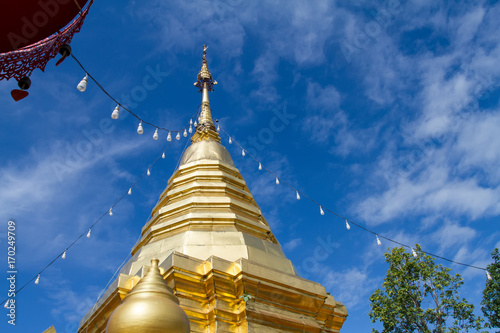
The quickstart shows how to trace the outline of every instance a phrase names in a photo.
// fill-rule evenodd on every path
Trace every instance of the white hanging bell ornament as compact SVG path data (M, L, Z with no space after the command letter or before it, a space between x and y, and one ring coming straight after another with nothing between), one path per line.
M262 170L262 166L260 162L258 168L260 170Z
M376 235L377 245L379 246L383 245L382 244L378 236L379 235Z
M176 136L176 140L180 140L180 133L178 132Z
M299 200L301 199L300 195L298 191L296 191L296 199Z
M165 159L165 152L163 152L162 155L162 159Z
M417 258L418 256L418 255L414 249L410 247L414 258Z
M242 149L242 156L244 157L246 155L245 150Z
M320 207L320 214L323 215L325 214L321 206Z
M39 284L40 279L40 275L39 273L34 283L37 285Z
M184 129L183 136L186 137L187 137L188 133L187 135L187 131L188 130Z
M277 184L275 185L279 185L279 183L280 183L278 178L276 177L275 183Z
M188 132L191 133L193 132L192 126L190 126Z
M131 195L132 193L132 188L129 188L128 193L128 195Z
M153 135L153 139L156 140L158 140L159 135L158 132L158 128L157 128L154 133Z
M150 169L148 169L147 172L147 176L150 176L151 172L150 174Z
M89 238L90 238L91 234L91 229L89 229L87 234L86 237Z
M113 111L111 117L113 119L118 119L119 117L119 106L117 105Z
M110 208L108 213L109 213L110 216L113 216L112 208Z
M492 280L492 278L489 272L490 271L486 271L487 278L488 280Z
M66 257L66 251L64 251L61 257L63 259L67 258Z
M171 141L172 140L171 133L170 131L167 136L167 141Z
M138 126L137 131L138 134L142 135L143 133L143 128L142 121L141 121Z
M88 79L88 74L86 74L86 75L80 82L77 86L77 88L80 92L84 92L86 90Z
M346 225L346 229L349 230L351 229L350 225L346 219L345 221Z
M232 144L232 139L233 138L229 137L229 144Z

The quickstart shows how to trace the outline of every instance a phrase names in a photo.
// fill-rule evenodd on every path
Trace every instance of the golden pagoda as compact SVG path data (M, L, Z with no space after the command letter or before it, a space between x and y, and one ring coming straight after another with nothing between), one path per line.
M103 296L81 321L78 333L117 332L175 332L169 328L160 329L151 323L164 320L165 313L177 313L176 307L180 306L188 317L191 332L339 332L348 315L345 306L328 293L321 284L301 278L285 255L227 150L220 143L220 138L212 120L209 95L216 84L208 68L204 45L202 66L195 83L202 95L202 102L198 125L189 146L151 213L151 218L142 229L141 237L130 252L132 256ZM163 305L157 305L154 311L144 311L143 307L152 308L140 302L154 302L152 293L143 293L141 301L135 304L131 296L143 280L150 279L149 274L161 276L166 283L164 287L171 300L166 311L161 311ZM127 302L138 311L143 311L142 320L143 326L134 326L133 330L126 330L129 321L138 324L121 310ZM181 314L171 317L182 325Z

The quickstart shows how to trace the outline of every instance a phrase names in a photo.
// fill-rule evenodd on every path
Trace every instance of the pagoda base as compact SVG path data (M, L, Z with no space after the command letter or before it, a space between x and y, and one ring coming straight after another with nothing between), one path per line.
M260 332L339 332L347 316L346 308L342 303L338 302L318 283L263 266L243 258L232 262L213 256L204 261L174 251L159 266L164 278L179 300L181 306L188 316L191 324L191 332ZM82 319L78 332L85 333L104 333L108 318L121 301L145 274L150 266L144 266L136 276L121 274L89 313Z

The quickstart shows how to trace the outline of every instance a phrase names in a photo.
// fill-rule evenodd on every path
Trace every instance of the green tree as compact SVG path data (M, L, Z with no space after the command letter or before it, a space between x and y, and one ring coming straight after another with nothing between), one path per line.
M495 248L491 254L494 261L493 263L487 266L487 270L492 280L487 280L486 286L483 292L483 299L481 303L482 307L481 308L485 316L489 322L487 325L492 328L500 328L500 256L499 249Z
M370 319L374 322L383 322L383 333L417 332L422 333L440 333L477 332L482 329L481 325L482 319L474 316L474 306L465 300L459 298L458 291L463 282L459 274L451 276L450 269L434 263L434 258L422 252L420 247L417 243L414 253L409 253L403 248L394 248L389 252L385 253L386 262L390 265L381 289L376 290L370 298L371 304ZM373 332L378 332L375 328Z

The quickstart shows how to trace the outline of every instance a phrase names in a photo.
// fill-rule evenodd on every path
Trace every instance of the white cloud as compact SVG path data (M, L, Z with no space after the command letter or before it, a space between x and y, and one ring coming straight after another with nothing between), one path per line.
M340 105L342 101L341 95L335 87L331 85L323 87L315 82L308 82L307 89L307 99L306 104L307 114L302 123L302 130L307 133L310 138L313 142L332 145L328 151L333 154L338 154L342 156L346 156L350 154L368 151L374 147L378 133L378 126L373 128L363 129L356 128L351 124L345 111L342 110Z
M336 135L336 130L347 124L347 118L344 112L340 109L341 97L339 93L335 87L331 86L322 87L318 84L314 82L309 82L307 88L307 102L308 114L303 123L303 129L305 132L310 133L311 139L318 142L327 142Z
M33 143L29 152L17 159L8 160L0 169L0 181L3 185L0 194L0 216L5 220L12 218L18 222L21 237L19 237L19 255L24 258L23 264L30 269L40 269L58 255L74 240L90 226L119 196L113 182L124 179L129 183L137 178L119 168L115 160L132 156L147 149L143 139L128 140L120 138L119 133L109 136L100 145L91 145L83 135L77 133L71 137L67 135L68 141L53 140L49 143L44 140ZM106 248L108 253L116 254L123 250L123 246L128 243L133 244L133 239L127 230L120 231L120 241L114 240L109 234L117 219L97 225L90 240L83 238L92 244L99 244L82 254L77 247L68 252L68 257L81 259L83 266L92 265L91 261L85 260L86 256L99 257L102 250ZM117 218L128 217L124 212L131 208L125 199L114 213ZM90 153L81 155L77 152L80 142L85 142L93 149ZM101 270L113 265L110 257L102 258ZM55 163L64 166L65 172L59 175L54 167ZM104 247L100 242L107 236L107 243Z
M432 234L432 238L435 244L438 244L441 250L445 250L459 245L461 246L468 243L477 236L477 232L473 228L469 227L465 227L455 224L446 221L442 227Z
M465 245L459 248L453 258L454 261L478 267L486 267L490 262L489 253L482 248L477 248L471 249L469 245ZM473 278L484 277L485 271L470 267L467 267L460 275L465 279L471 279ZM456 268L464 268L464 266L456 265Z
M341 272L337 272L330 270L325 276L322 282L326 289L333 295L335 299L341 301L350 310L356 309L359 306L365 304L367 299L377 286L377 280L369 277L368 273L357 268L351 268Z
M81 319L94 304L102 287L88 285L81 289L73 286L69 280L65 279L62 273L59 269L51 269L44 274L39 286L47 291L47 298L41 301L50 308L50 313L53 318L62 318L62 322L66 324L64 327L56 326L56 331L67 332L75 332ZM57 281L57 283L51 283L51 281Z
M305 3L299 1L255 2L238 1L234 3L229 1L217 1L206 3L200 11L200 3L180 1L166 2L156 1L147 9L137 10L131 7L131 16L146 20L156 28L157 33L149 37L161 40L159 47L183 52L195 50L196 45L206 42L213 46L219 56L228 60L222 65L227 67L229 63L239 63L246 37L255 38L260 48L253 51L258 51L252 72L252 77L260 85L250 93L254 103L276 103L281 98L274 86L278 77L278 65L283 59L301 67L315 66L327 63L324 50L325 44L341 31L347 12L341 8L336 8L333 2L316 1ZM191 31L186 39L185 30ZM226 77L227 81L232 81L231 77Z
M500 125L498 111L478 112L477 100L496 88L499 76L499 70L481 44L475 45L492 31L492 25L499 26L480 5L466 10L460 8L449 17L449 22L443 21L444 8L433 11L430 4L418 7L420 11L430 11L427 23L439 28L433 33L444 34L451 43L444 54L421 53L406 57L395 47L389 44L392 63L385 63L381 52L375 52L374 66L366 65L371 69L376 66L376 72L385 73L398 69L398 77L382 75L385 89L396 94L407 84L400 81L401 76L414 83L415 98L405 99L405 108L416 113L414 117L408 112L405 119L398 119L402 141L396 137L383 137L386 145L377 162L371 168L373 182L365 197L357 204L357 210L362 218L371 223L380 223L399 217L412 217L424 214L439 216L450 214L455 217L464 217L472 219L498 214L500 207L498 200L500 196L497 147L499 142L494 130ZM411 30L422 26L423 18L417 14L410 18L404 10L401 14L408 22L406 29ZM497 40L490 49L497 55L499 44ZM373 87L368 87L365 93L373 99ZM377 93L381 100L388 100Z
M288 252L288 251L292 251L302 244L302 239L300 238L295 238L288 241L283 245L283 249Z
M466 76L465 73L456 75L449 79L445 78L447 68L440 63L436 64L433 60L426 77L423 81L425 87L422 93L423 97L423 119L417 123L414 135L419 139L431 137L438 137L448 132L450 129L453 119L470 100L469 96L473 81ZM452 59L448 58L445 65L449 65Z
M340 94L335 87L330 85L323 88L318 83L314 82L308 82L307 89L307 100L309 107L323 111L328 111L330 112L338 110L340 108L341 98Z
M114 141L106 152L100 150L87 139L83 139L73 144L60 141L54 141L49 149L32 148L29 154L15 163L11 162L8 166L0 169L0 181L3 185L3 190L0 194L1 207L0 211L12 213L37 210L33 205L43 205L54 200L54 197L63 197L73 192L73 182L88 170L101 163L108 164L114 159L134 151L141 145L141 140L132 140L126 144ZM83 141L86 147L92 147L83 154L78 148Z
M485 13L485 9L481 7L477 7L472 9L460 18L461 19L454 22L452 22L458 25L455 37L457 46L461 46L465 45L471 41L476 35L479 27L483 20Z
M498 148L500 145L500 138L498 135L498 128L500 128L500 113L496 112L492 113L479 113L463 121L461 130L457 137L456 149L463 157L460 162L460 167L467 169L479 169L484 171L488 179L494 183L500 182L500 151Z
M399 217L422 214L435 214L439 215L450 214L457 216L462 214L474 219L484 215L497 214L500 210L500 188L486 188L480 185L477 179L449 179L449 167L430 164L415 179L396 175L396 183L388 189L377 195L372 194L358 205L358 213L370 224L375 224Z
M206 2L201 10L199 2L173 1L167 3L160 1L155 1L146 7L142 6L138 8L130 7L130 14L135 17L147 22L156 28L154 33L148 37L161 41L156 43L160 49L174 50L178 51L198 50L204 42L209 44L223 56L230 58L241 54L245 33L237 15L239 7L233 7L222 1ZM187 29L190 33L186 34Z
M252 97L256 97L258 101L261 101L265 103L274 103L278 102L279 98L277 90L274 86L274 82L277 80L278 76L276 72L276 66L278 62L278 55L271 52L266 52L256 59L254 67L252 73L253 78L261 84L259 88L252 92Z
M364 129L352 129L346 126L338 130L335 135L335 145L330 150L330 152L345 156L368 152L374 149L377 143L377 138L379 134L380 126Z

